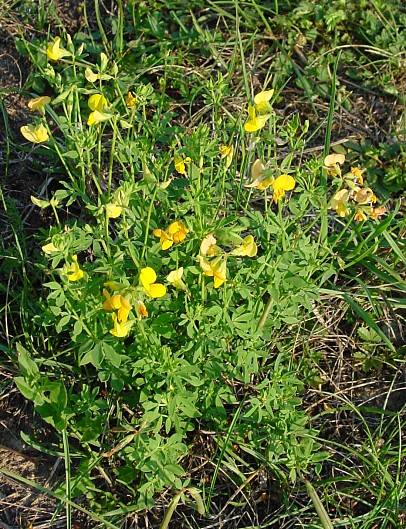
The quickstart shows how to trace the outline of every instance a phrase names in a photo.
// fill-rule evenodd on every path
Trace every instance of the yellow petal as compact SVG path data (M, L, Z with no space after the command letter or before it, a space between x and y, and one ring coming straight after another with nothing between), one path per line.
M246 132L255 132L263 128L270 116L271 115L267 114L265 115L257 116L251 119L250 119L245 123L244 128Z
M145 305L141 300L137 300L135 304L135 309L138 316L139 317L148 317L148 313L147 309Z
M165 233L167 232L163 232L163 233L161 236L161 242L160 240L162 250L166 250L172 247L172 246L174 242L172 238Z
M358 222L365 221L367 218L367 216L365 212L359 209L360 210L357 210L354 216L354 220Z
M166 278L169 283L173 283L177 282L181 280L183 275L184 269L185 268L181 267L177 269L172 271L168 274Z
M53 42L49 43L47 47L47 55L50 60L56 61L66 56L70 55L70 52L69 52L63 48L60 47L60 37L56 37Z
M150 297L155 298L163 297L166 293L166 288L163 284L157 283L152 283L154 284L150 284L146 290L146 291Z
M265 166L264 165L260 159L256 159L253 164L251 168L251 176L252 180L255 180L261 177L264 170L265 170Z
M84 274L83 269L82 271L77 263L71 263L73 264L69 265L68 270L67 277L70 282L75 282L83 278Z
M58 251L58 249L52 242L42 246L42 250L45 254L49 255L53 253Z
M46 128L43 124L35 125L29 125L21 126L20 131L24 138L31 142L36 144L44 142L48 140L49 138L48 132Z
M362 174L363 174L364 170L358 167L351 167L350 172L350 173L360 185L363 185L364 182Z
M116 314L112 314L112 318L114 326L109 332L114 336L119 337L126 337L129 333L131 329L133 322L133 321L122 322L122 323L118 322L118 319Z
M216 276L214 276L214 288L218 288L225 282L225 278L220 277Z
M185 162L183 158L177 155L175 155L174 160L175 169L179 174L186 175L186 166Z
M120 294L116 294L112 296L111 296L109 300L111 306L113 310L117 310L121 308L122 304L122 297Z
M154 229L153 231L153 235L156 237L161 237L162 233L163 230L159 229Z
M274 181L274 178L272 177L268 177L266 178L260 179L257 181L257 185L254 186L257 188L257 189L262 191L273 185Z
M183 224L179 221L174 221L168 226L167 231L170 235L172 235L181 230L184 228Z
M260 116L268 115L271 113L272 109L271 105L267 102L262 102L260 103L255 105L256 110L259 117Z
M274 93L273 89L266 91L262 91L255 95L254 100L255 105L259 105L262 103L268 103L269 101L272 97Z
M365 204L369 202L376 202L376 197L373 192L372 189L368 188L362 188L364 189L359 189L354 198L357 203L361 204Z
M157 278L156 273L151 267L146 267L141 270L140 275L140 281L143 287L147 288L156 281Z
M225 169L229 168L232 162L234 152L234 148L233 145L228 145L230 146L224 145L220 145L219 149L220 153L222 159L226 157Z
M254 257L257 253L257 246L255 242L254 237L251 235L247 235L243 240L242 244L235 248L231 253L232 255L239 256L243 256Z
M349 192L347 189L343 189L339 191L332 197L330 204L330 209L337 209L337 207L341 204L345 204L348 200L349 196Z
M206 259L201 255L198 256L200 257L198 257L200 265L204 274L208 276L213 276L213 271L210 264L208 260Z
M85 76L86 80L92 83L94 83L99 79L99 75L95 73L88 67L86 67L85 72Z
M336 213L341 217L345 217L348 216L349 212L349 211L347 208L345 203L344 202L340 202L335 209L336 209Z
M30 110L33 111L38 111L43 114L44 112L44 107L45 105L50 103L51 99L50 97L46 96L39 96L41 97L37 97L30 100L27 105Z
M125 97L125 102L128 108L135 108L137 103L137 99L131 91L129 91Z
M289 191L294 189L295 185L295 181L293 177L289 175L285 174L283 174L278 177L272 182L272 187L275 189L273 190L280 189L284 191Z
M101 122L106 121L110 119L111 115L106 113L101 112L97 110L95 110L89 114L89 117L87 123L90 127Z
M93 111L98 110L96 111L102 112L108 106L108 102L106 98L101 94L93 94L93 95L89 97L88 104L89 108Z
M223 144L221 146L220 144L219 150L221 157L222 158L226 157L229 155L233 148L232 146L228 146Z
M217 241L215 237L211 234L208 234L202 241L200 247L200 254L205 257L208 253L208 252L211 247L216 246Z
M214 288L220 287L226 280L227 269L226 265L226 261L221 257L213 260L210 264L213 273L214 279Z
M345 155L343 154L339 154L335 153L329 155L325 157L324 162L325 167L329 168L333 167L337 164L341 165L344 164L345 160Z
M376 208L371 208L371 212L370 214L371 218L375 220L379 219L379 217L384 215L387 211L387 208L384 206L380 206Z
M114 219L120 216L122 212L122 207L117 205L113 203L108 203L106 206L106 213L108 218L112 218Z
M119 323L120 322L125 322L128 320L128 316L130 312L132 307L128 304L130 306L121 306L117 313Z

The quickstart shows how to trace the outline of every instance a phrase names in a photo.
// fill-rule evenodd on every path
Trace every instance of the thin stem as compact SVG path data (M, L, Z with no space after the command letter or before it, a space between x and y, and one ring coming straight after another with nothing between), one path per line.
M257 326L257 331L261 331L262 330L270 312L272 304L272 298L270 295L265 306Z
M70 474L71 476L70 468L70 464L69 441L67 431L65 428L62 432L64 453L65 467L65 476L66 498L65 510L66 512L66 525L67 529L70 529L72 525L71 512L71 491Z

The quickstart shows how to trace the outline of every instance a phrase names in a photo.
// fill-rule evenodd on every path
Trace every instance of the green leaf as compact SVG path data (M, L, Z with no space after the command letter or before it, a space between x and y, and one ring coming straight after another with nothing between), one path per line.
M18 389L23 396L29 400L34 401L35 396L37 392L37 386L35 383L34 385L29 383L24 377L16 377L15 376L14 381Z
M19 365L23 375L34 378L39 376L39 369L37 365L31 358L28 352L21 344L17 343L16 348L17 348L18 358Z
M388 347L392 352L396 352L396 350L392 343L376 323L369 313L368 313L361 307L347 294L343 293L343 297L346 301L351 307L358 316L360 316L363 321L378 335L379 335L382 340Z
M334 529L333 525L317 493L314 488L307 479L305 482L307 491L312 501L321 522L323 529Z
M42 209L43 209L47 208L50 204L51 203L47 200L40 199L35 197L31 195L31 202L35 205Z
M86 365L90 363L95 367L99 369L100 368L104 358L104 353L100 344L96 344L90 351L86 352L82 358L79 363L80 366Z
M104 342L102 344L102 350L103 348L105 358L115 367L120 367L122 360L124 356L117 353L113 347L108 344Z

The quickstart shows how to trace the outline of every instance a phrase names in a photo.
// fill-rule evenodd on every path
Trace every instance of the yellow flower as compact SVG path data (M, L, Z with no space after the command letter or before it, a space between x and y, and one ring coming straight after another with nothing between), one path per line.
M282 198L284 197L286 191L290 191L294 189L295 185L295 179L291 176L286 174L282 174L270 183L273 189L273 198L274 202L278 202Z
M148 317L148 313L147 309L145 305L141 300L137 300L135 303L135 308L137 315L139 318Z
M357 209L355 214L354 216L354 220L358 222L364 221L368 219L366 212L361 209Z
M106 121L111 118L111 114L109 114L95 110L89 114L89 117L87 122L88 126L92 126L101 122Z
M175 168L178 173L183 175L187 175L186 166L190 164L191 162L191 158L189 157L185 157L177 155L175 155L174 158L174 162Z
M355 193L354 199L358 204L362 204L373 203L377 202L377 199L374 193L371 188L364 188L357 190L356 195Z
M102 112L104 109L108 107L108 102L104 95L100 94L94 94L89 97L88 104L89 108L93 111L98 110L96 111Z
M272 108L269 102L273 95L274 91L273 89L266 91L262 91L255 95L254 99L255 107L256 112L260 115L267 115L271 113Z
M248 235L243 239L242 243L231 252L231 255L238 256L244 256L253 257L257 255L258 248L252 235Z
M114 313L112 314L113 326L114 324L113 328L109 331L113 336L118 337L126 337L129 333L133 324L134 320L122 322L119 322L117 315Z
M43 115L45 114L44 106L50 103L51 99L50 97L46 96L40 96L30 100L27 105L30 110L33 111L37 111Z
M348 210L346 206L349 198L349 191L346 189L342 189L335 194L331 200L330 209L334 209L340 217L344 217L348 215Z
M333 154L327 155L324 160L324 166L327 168L334 168L337 164L339 165L343 165L345 161L345 155L343 154L339 154L335 153Z
M168 274L166 278L169 283L176 288L183 290L186 290L186 286L183 281L182 279L184 270L183 267L181 267L177 269L172 271Z
M210 261L209 261L204 257L200 255L199 257L200 265L205 275L214 278L214 288L218 288L226 281L227 269L226 265L226 261L223 256L217 257Z
M35 125L31 124L20 127L20 131L24 138L31 142L36 144L44 142L48 140L49 138L48 132L46 128L43 124Z
M166 230L158 229L153 230L154 237L160 237L160 241L162 250L166 250L170 248L174 244L180 243L185 239L188 232L189 231L186 227L181 221L178 220L171 223Z
M129 314L132 308L131 304L125 297L120 294L115 294L111 297L110 293L104 288L103 293L106 299L103 303L103 309L107 311L117 311L118 322L127 322Z
M343 154L339 154L335 153L333 154L327 155L324 160L324 165L330 175L334 176L338 175L341 176L341 170L340 166L345 163L345 155Z
M220 145L219 149L222 160L224 158L226 159L225 166L226 171L230 166L232 162L234 152L234 148L233 145L228 145L230 146L224 145Z
M255 132L263 128L270 117L270 114L263 115L257 114L256 107L249 105L248 108L248 119L244 126L244 130L250 133Z
M72 261L69 265L65 265L64 270L65 274L66 274L69 281L71 282L75 282L83 278L84 276L84 272L80 267L77 261L77 255L73 255L72 257Z
M57 61L64 57L68 56L71 54L65 49L60 47L60 41L61 41L60 37L56 37L53 42L49 43L47 47L47 55L48 59L55 61Z
M47 244L42 246L42 250L45 254L49 255L53 253L58 251L58 248L51 242Z
M125 102L128 108L135 108L137 104L137 99L135 95L130 91L129 91L125 97Z
M156 282L157 277L155 271L150 267L146 267L141 270L140 275L140 282L145 291L150 297L155 298L163 297L166 293L166 287L162 284Z
M220 247L216 245L217 241L216 239L212 234L208 234L202 241L200 247L200 255L210 257L220 255L221 251Z
M373 220L377 220L387 212L387 210L385 206L380 206L376 208L371 208L370 216Z
M121 215L123 208L120 206L114 203L109 203L105 205L106 211L106 213L108 218L113 218L113 219L117 218Z
M362 174L363 174L364 170L358 167L351 167L350 173L358 183L362 186L364 182Z
M264 173L266 168L259 158L253 164L251 168L251 178L252 180L250 184L246 184L245 187L251 188L255 188L261 191L267 189L271 185L274 180L272 177L266 177Z

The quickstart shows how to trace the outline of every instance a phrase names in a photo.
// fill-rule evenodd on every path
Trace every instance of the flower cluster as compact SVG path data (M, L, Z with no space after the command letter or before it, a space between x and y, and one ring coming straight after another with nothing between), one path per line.
M351 167L349 172L342 174L342 167L345 162L345 154L330 154L324 160L324 166L330 175L339 179L340 188L333 196L330 202L330 209L335 210L336 214L341 217L349 216L353 211L354 215L354 220L358 222L367 220L368 218L377 219L386 213L386 208L383 206L373 207L377 202L377 198L371 187L366 187L363 176L364 170L358 167Z
M275 203L279 202L284 197L286 192L294 189L296 183L293 177L287 174L283 174L275 178L273 176L269 176L269 172L261 161L258 158L253 164L251 168L251 183L245 186L249 188L255 188L261 191L265 190L271 187L273 192L273 199Z
M103 303L103 309L109 312L113 311L112 317L113 323L113 329L109 330L113 336L120 337L126 337L132 327L133 321L128 321L128 317L133 307L127 298L120 294L111 295L107 289L103 289L103 294L106 299ZM109 286L109 281L105 285ZM110 286L113 286L110 282Z
M90 127L109 120L113 114L108 111L110 104L103 94L96 92L89 97L88 104L91 111L88 117L87 124ZM43 143L49 140L49 129L42 123L23 125L19 130L26 140L36 144ZM61 45L61 37L57 37L49 43L44 51L49 61L53 63L72 56L72 53ZM107 56L101 52L100 59L101 65L99 73L95 73L90 67L86 67L84 74L85 79L90 83L95 83L98 81L112 79L112 76L104 72L108 62ZM43 117L45 113L45 106L51 103L51 98L47 96L39 96L30 100L27 105L30 111L39 112ZM135 110L137 105L137 98L130 90L124 98L125 105L129 109Z
M251 133L255 132L263 128L269 119L271 115L272 108L269 102L273 96L274 90L270 90L266 91L262 91L255 95L254 100L254 105L248 105L248 119L244 126L245 131Z
M202 240L198 257L199 263L204 275L209 277L213 277L213 282L214 288L219 288L223 283L227 281L227 259L229 255L241 257L252 257L256 256L258 249L253 236L249 235L242 239L239 245L229 252L225 252L221 247L217 245L217 240L213 234L209 234Z
M175 244L180 243L184 241L189 230L188 230L181 220L176 220L170 224L166 229L154 229L153 232L154 236L159 237L162 250L166 250L170 248Z
M65 265L62 270L63 274L67 277L68 281L75 282L81 280L84 276L84 271L79 267L77 255L73 255L71 258L71 262L66 264ZM48 250L50 249L52 250L57 249L51 242L48 246Z
M145 295L152 299L164 297L166 293L166 289L165 285L156 282L157 278L155 270L149 266L141 269L139 277L139 286L127 287L116 281L109 281L104 284L103 295L106 298L101 307L108 312L112 312L113 328L109 331L113 336L120 337L126 337L129 333L136 319L128 318L131 314L132 309L134 309L138 319L148 317L148 311L144 303L143 299ZM112 295L110 291L114 292Z

